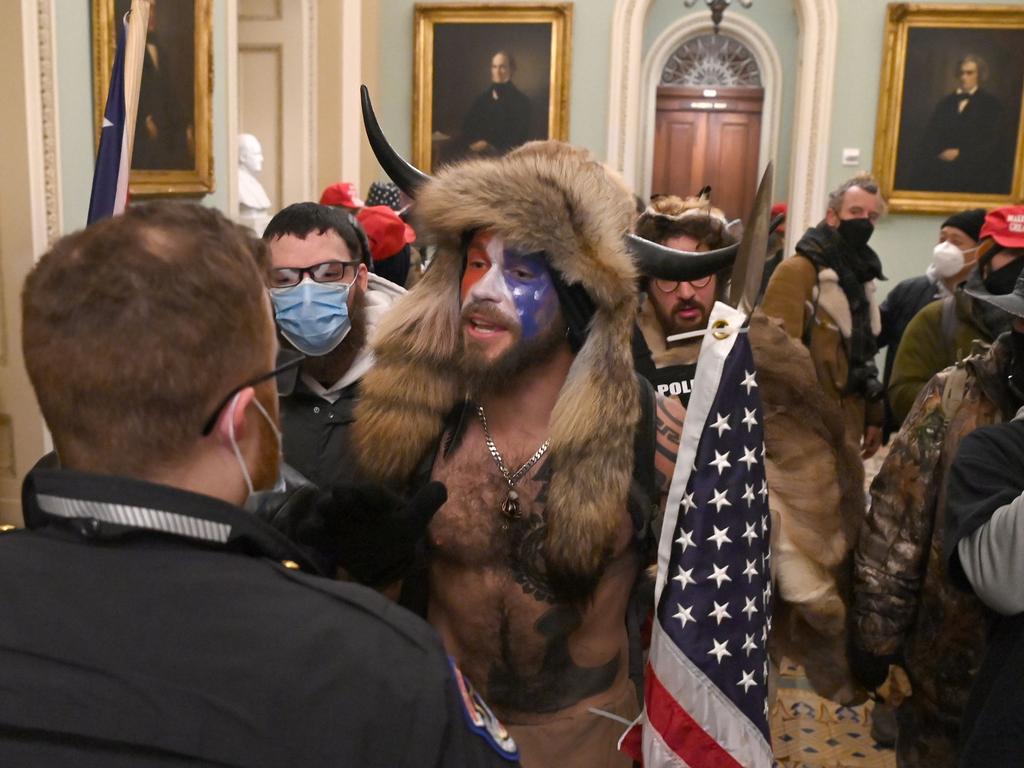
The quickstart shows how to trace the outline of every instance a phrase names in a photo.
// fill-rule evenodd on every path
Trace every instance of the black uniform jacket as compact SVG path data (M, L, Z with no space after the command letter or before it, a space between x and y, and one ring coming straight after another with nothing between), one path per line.
M304 555L280 534L243 510L212 498L135 480L37 468L26 479L22 495L27 528L0 535L0 765L7 766L426 766L509 766L515 756L499 754L502 727L486 720L427 624L371 590L314 576Z

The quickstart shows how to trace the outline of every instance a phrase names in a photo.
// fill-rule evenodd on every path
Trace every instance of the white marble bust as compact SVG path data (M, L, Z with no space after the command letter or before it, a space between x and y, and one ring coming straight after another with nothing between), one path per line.
M271 203L267 194L259 180L254 175L262 169L263 163L262 147L255 135L243 133L238 136L238 158L239 164L238 173L239 221L252 229L257 235L261 235L270 219L269 211Z

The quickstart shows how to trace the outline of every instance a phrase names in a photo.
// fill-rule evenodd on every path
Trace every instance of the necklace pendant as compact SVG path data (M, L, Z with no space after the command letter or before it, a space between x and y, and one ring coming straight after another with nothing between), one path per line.
M504 500L501 505L501 513L508 519L514 519L519 517L520 510L518 500L518 494L514 489L510 488Z

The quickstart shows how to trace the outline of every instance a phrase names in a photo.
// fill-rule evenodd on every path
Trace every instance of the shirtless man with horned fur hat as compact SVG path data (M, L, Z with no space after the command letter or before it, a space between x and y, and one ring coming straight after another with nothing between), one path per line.
M415 196L418 222L439 247L431 268L381 323L374 345L377 364L364 380L355 436L364 477L394 488L412 489L432 478L446 484L449 498L429 524L424 574L405 578L403 601L424 611L448 649L515 737L525 766L629 766L631 761L615 749L624 724L638 714L637 690L631 680L626 616L641 570L652 560L652 494L655 464L662 478L671 477L684 413L678 401L660 400L633 372L630 344L637 305L636 274L624 237L631 222L633 200L621 181L584 151L554 141L529 143L502 158L464 162L429 179L393 153L380 133L364 93L368 134L380 162L400 187ZM633 461L645 436L650 448L644 461Z

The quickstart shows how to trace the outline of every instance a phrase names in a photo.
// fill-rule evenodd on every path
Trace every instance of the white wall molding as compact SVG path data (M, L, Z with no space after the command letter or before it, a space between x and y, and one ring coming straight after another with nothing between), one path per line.
M714 31L708 14L693 14L681 18L671 25L655 40L643 61L637 139L638 175L635 186L636 191L646 198L650 195L653 176L653 156L657 90L665 64L674 51L688 39ZM720 28L721 33L743 44L755 57L760 71L764 94L759 152L759 173L765 168L769 160L776 160L781 113L781 101L783 76L781 59L774 44L762 27L741 14L730 14L724 18Z
M56 74L52 0L22 0L22 31L26 110L29 131L27 148L29 169L33 255L37 259L60 233L60 214L59 149L57 137Z
M795 101L791 158L789 208L787 215L787 253L791 252L796 239L823 215L827 196L827 161L829 150L838 39L838 11L835 0L799 0L796 5L800 39L800 63Z
M319 69L317 65L317 4L312 0L303 0L305 7L302 14L304 47L303 78L306 92L305 103L305 111L306 115L304 149L304 178L305 200L318 200L320 191L317 187L317 81Z
M226 0L226 22L225 37L226 57L225 74L226 96L226 119L228 146L226 166L229 172L225 174L227 178L227 206L226 215L233 218L237 215L239 209L238 200L238 174L230 171L238 167L239 101L238 75L239 63L238 29L239 17L238 0Z
M55 19L53 0L37 0L37 22L41 135L43 147L43 174L47 243L51 243L60 236L62 217L62 192L60 180L60 149L58 132L59 118L57 92L57 57Z
M827 169L838 35L838 13L836 0L793 0L797 14L800 38L789 184L789 220L786 228L790 237L801 232L819 216L826 197ZM644 115L641 111L642 92L650 85L644 77L643 44L644 23L653 0L617 0L613 15L612 46L610 61L607 149L607 162L638 187L643 184L641 127ZM727 23L743 14L738 9L726 17Z
M606 152L606 161L628 180L636 180L636 136L639 132L639 112L644 24L649 7L654 0L617 0L613 13L610 65L608 126Z
M361 162L363 137L359 88L363 81L362 32L362 0L342 0L341 15L341 71L338 80L338 97L340 106L341 132L339 139L341 143L341 166L339 178L351 180L358 185L361 178Z

